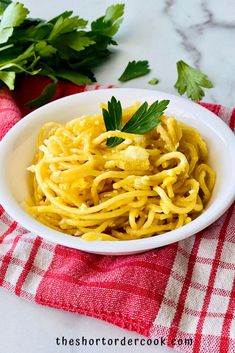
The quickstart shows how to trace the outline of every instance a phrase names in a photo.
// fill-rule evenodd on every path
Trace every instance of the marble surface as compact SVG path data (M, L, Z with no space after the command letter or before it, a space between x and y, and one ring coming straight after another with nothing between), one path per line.
M206 73L214 83L214 88L206 91L205 101L219 103L230 106L235 106L235 49L234 45L235 27L235 0L229 0L164 0L160 1L154 0L129 0L123 1L126 5L125 19L116 37L119 46L113 49L114 54L109 61L96 70L97 81L101 84L112 84L124 87L137 87L155 89L171 93L176 93L173 87L176 80L176 62L181 59L192 65L196 66ZM128 332L106 323L90 318L35 305L22 300L0 288L0 353L31 353L78 352L141 352L169 353L173 351L164 347L100 347L79 348L75 347L56 347L55 342L56 337L63 335L70 338L85 336L107 337L111 338L118 337L136 338L141 336L134 333ZM33 17L49 18L67 9L72 9L82 17L90 20L102 15L106 7L116 0L105 0L101 1L93 0L39 0L22 0L30 10ZM152 69L150 74L121 85L117 80L129 60L141 60L148 59ZM160 82L157 86L152 86L147 83L153 77L159 78Z

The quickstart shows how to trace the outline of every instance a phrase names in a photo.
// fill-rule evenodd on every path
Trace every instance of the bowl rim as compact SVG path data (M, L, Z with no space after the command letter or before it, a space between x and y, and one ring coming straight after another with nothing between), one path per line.
M52 229L42 224L24 211L20 206L8 189L4 171L4 162L14 140L21 131L32 121L45 112L53 111L54 106L63 106L64 102L73 104L76 100L83 99L86 95L91 97L94 95L106 96L116 95L129 94L133 96L137 93L143 94L145 98L149 97L154 97L160 99L159 97L172 100L176 103L185 105L184 111L189 106L204 116L209 126L220 130L226 139L230 149L231 164L235 166L235 157L232 153L235 149L235 137L232 131L225 122L210 111L199 104L178 96L159 91L146 89L130 88L110 88L108 89L103 89L87 91L64 97L49 103L30 113L13 126L0 143L0 199L3 206L8 214L21 225L31 232L39 235L48 241L92 253L107 254L125 254L148 250L176 242L180 240L185 239L207 227L222 215L229 207L235 199L235 177L231 179L230 187L226 190L222 198L220 208L216 203L211 205L197 218L188 224L176 229L163 234L146 238L131 240L115 241L87 241Z

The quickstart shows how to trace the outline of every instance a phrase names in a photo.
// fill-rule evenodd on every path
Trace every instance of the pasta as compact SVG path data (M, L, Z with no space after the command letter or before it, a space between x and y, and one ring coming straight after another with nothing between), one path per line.
M102 115L83 116L63 124L51 122L44 125L41 130L38 137L38 147L34 162L28 169L32 174L32 194L26 201L25 206L28 212L39 221L56 230L87 240L125 240L138 239L158 235L185 225L200 215L210 198L215 182L215 173L207 163L207 146L197 130L171 117L163 115L160 124L150 132L143 135L139 135L115 131L105 131ZM137 101L135 104L123 110L123 121L128 121L140 105ZM125 140L117 146L111 148L106 146L106 140L111 137L120 137Z

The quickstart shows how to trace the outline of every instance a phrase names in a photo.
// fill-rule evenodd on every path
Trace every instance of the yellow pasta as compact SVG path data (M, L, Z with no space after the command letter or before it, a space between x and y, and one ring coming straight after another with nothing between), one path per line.
M27 211L34 217L44 224L59 231L88 240L128 240L144 238L165 233L187 224L202 212L210 198L215 182L215 174L213 170L207 163L208 153L206 143L195 129L178 121L174 117L162 116L160 124L149 133L142 135L131 134L118 131L106 131L102 115L83 116L63 124L50 122L43 126L38 137L38 147L34 162L28 169L32 174L32 196L25 201ZM138 108L140 103L135 104L123 110L123 120L127 122ZM111 148L106 146L106 140L111 137L119 137L124 139L123 143Z

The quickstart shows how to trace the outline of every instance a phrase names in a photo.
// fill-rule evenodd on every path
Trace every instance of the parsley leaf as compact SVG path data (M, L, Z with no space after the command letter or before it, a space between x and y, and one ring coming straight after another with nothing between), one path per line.
M87 21L78 18L78 16L70 17L72 18L67 17L63 18L65 17L60 16L57 20L48 39L51 40L53 40L62 34L68 33L73 31L79 28L79 27L83 27L86 26L87 22Z
M87 47L93 44L95 44L95 41L90 38L91 37L86 36L84 31L80 31L78 32L73 32L68 35L66 35L65 39L68 46L76 51L81 51L85 49Z
M13 32L13 27L8 27L10 28L6 28L0 29L0 44L5 43L6 43L11 36L12 36Z
M24 6L22 3L10 3L10 5L6 7L3 13L2 18L0 24L0 43L5 43L10 38L13 33L14 26L15 27L20 26L24 21L26 17L29 12Z
M29 10L25 8L23 4L21 3L12 3L7 6L2 16L0 27L1 29L3 28L12 27L16 27L22 24L24 21L26 17L29 12Z
M127 123L122 128L122 109L120 101L117 101L115 97L112 97L108 104L108 110L102 108L103 117L107 132L108 131L120 131L133 134L144 134L150 131L157 126L160 122L160 118L167 107L169 103L169 100L156 101L149 106L147 102L144 102L138 109ZM114 147L124 141L122 138L112 137L107 139L106 145L110 147Z
M149 64L147 60L141 61L135 61L135 60L133 61L128 63L128 64L121 76L119 77L119 81L124 82L131 80L138 77L143 76L149 73L150 71Z
M122 109L120 101L117 101L114 95L108 103L108 110L107 110L103 108L102 110L104 121L106 128L107 131L110 131L121 130L122 120ZM119 144L124 140L116 137L112 137L107 139L106 145L110 147L113 147Z
M130 120L126 123L122 130L124 132L132 133L137 134L142 134L146 133L150 131L157 126L160 122L160 117L169 104L169 100L163 100L161 101L156 101L151 105L148 108L148 103L144 102L134 114Z
M65 18L70 17L73 13L73 11L64 11L64 12L50 20L49 22L53 24L55 24L60 17Z
M190 98L194 100L201 100L204 95L204 90L200 87L208 88L212 88L213 86L212 82L208 79L207 75L185 63L185 62L181 60L177 62L177 64L178 78L176 82L174 87L178 90L178 93L182 95L186 92L188 98Z
M2 80L9 88L10 89L14 89L15 75L16 75L15 72L9 71L0 71L0 80Z
M91 28L94 33L98 33L103 35L106 36L111 37L116 34L122 22L122 17L124 13L124 4L117 4L111 6L107 8L105 15L92 22L91 27Z

